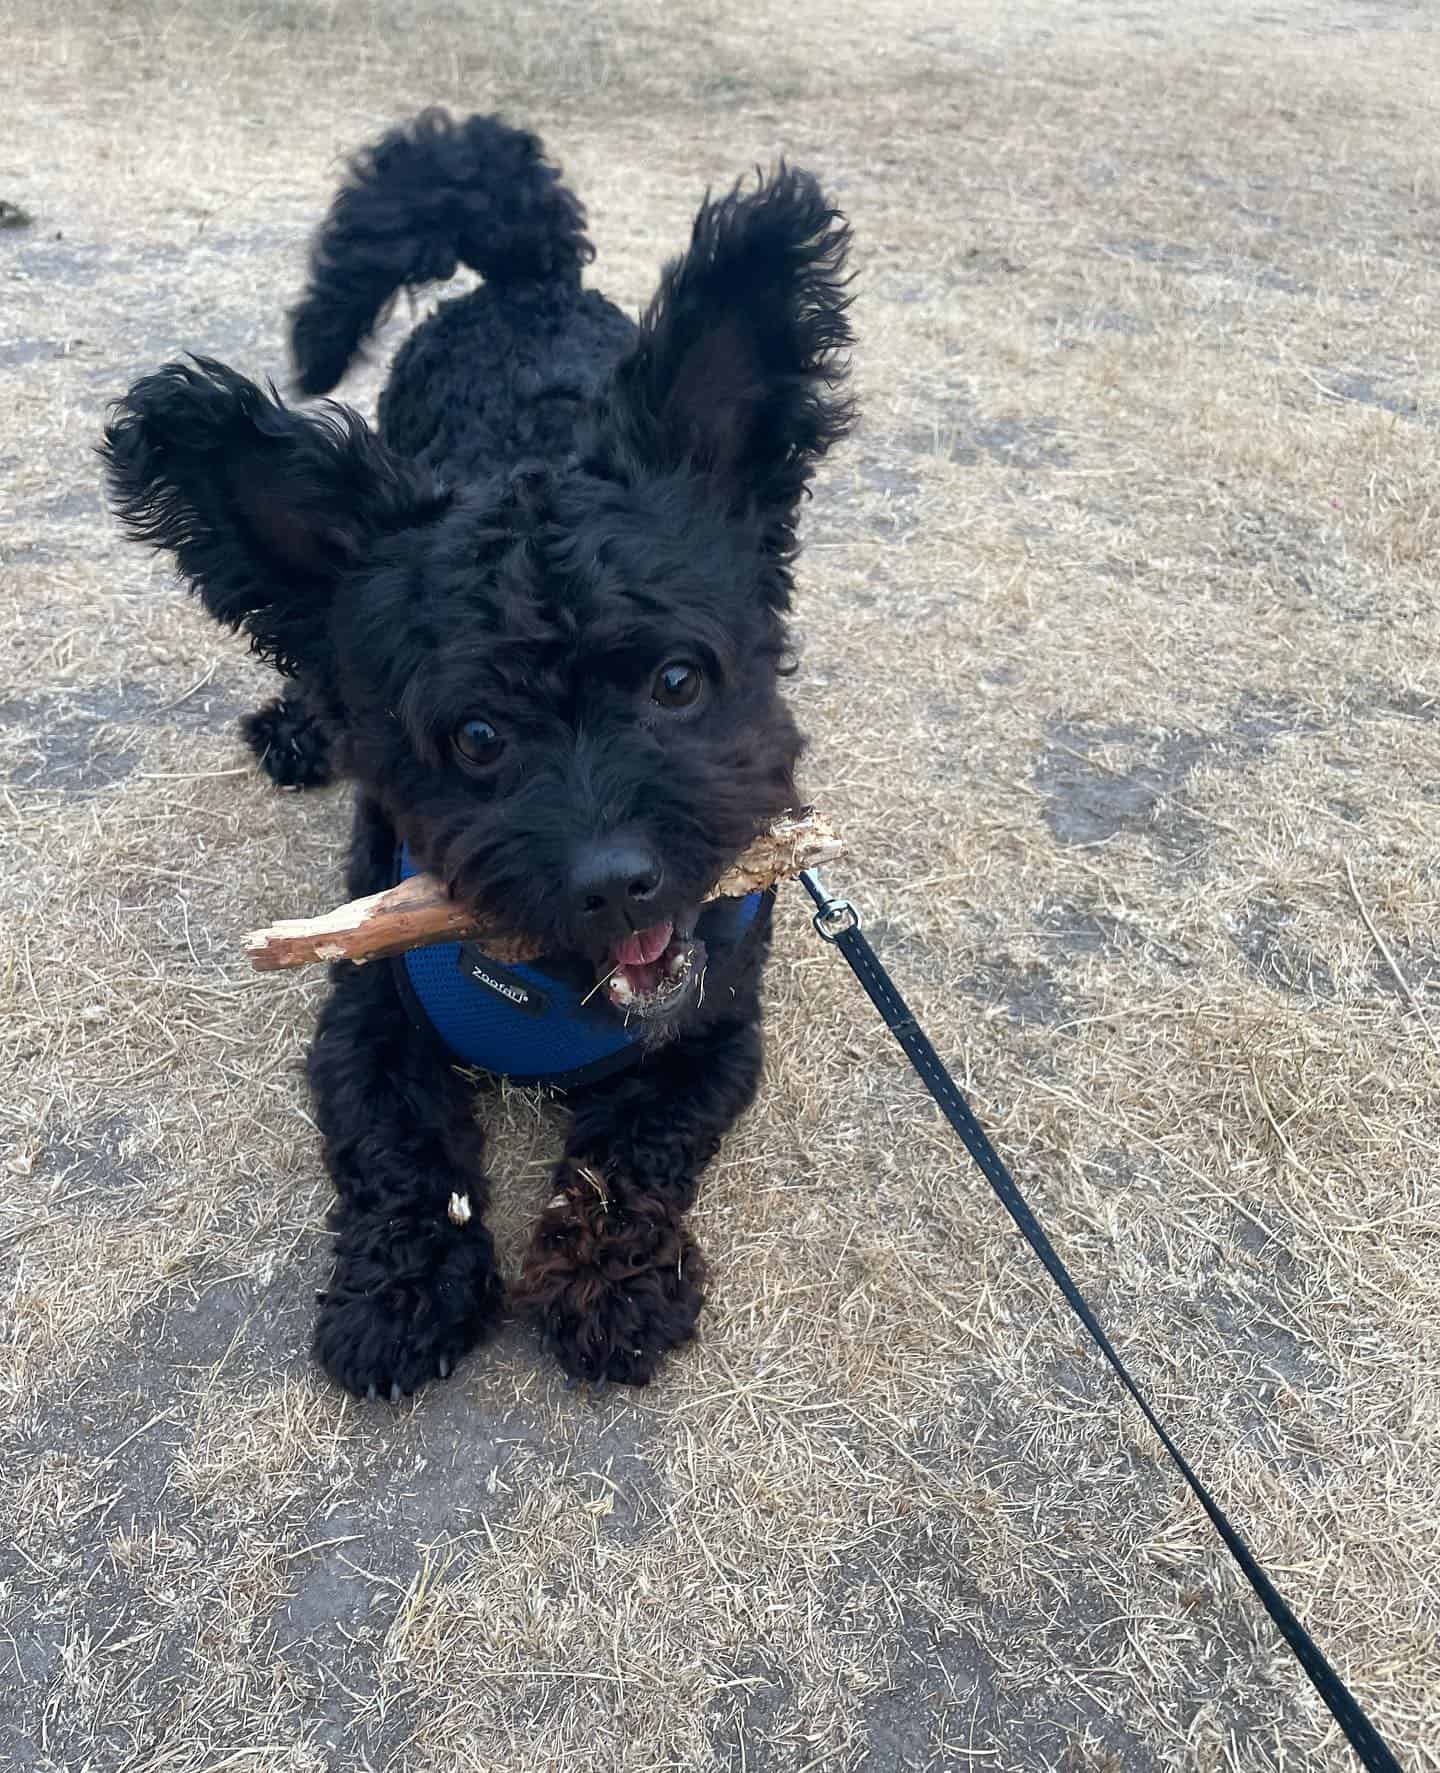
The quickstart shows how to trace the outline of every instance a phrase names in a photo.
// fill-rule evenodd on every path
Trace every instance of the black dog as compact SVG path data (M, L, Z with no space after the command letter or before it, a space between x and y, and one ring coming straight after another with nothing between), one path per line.
M791 169L705 205L639 327L582 284L585 215L533 137L482 116L460 123L431 111L359 156L314 245L309 288L290 318L300 392L331 389L398 289L452 276L459 259L485 279L413 332L396 359L373 432L349 409L298 413L217 362L172 363L138 382L115 410L103 444L114 504L135 538L171 552L207 608L295 682L245 727L273 779L294 787L346 775L359 787L348 890L361 896L394 883L398 850L552 956L560 990L582 963L591 989L586 1036L624 1045L604 1081L569 1078L573 1128L526 1263L519 1296L571 1377L646 1383L665 1351L693 1335L704 1265L683 1224L702 1170L755 1091L760 1065L758 982L769 940L769 901L752 908L744 930L700 910L704 893L756 833L794 804L799 732L780 697L799 503L817 460L845 431L846 227L810 175ZM335 1188L336 1266L315 1334L318 1359L342 1386L395 1399L451 1367L493 1328L501 1307L471 1093L449 1050L416 1028L403 967L339 965L308 1070ZM462 954L512 1006L541 988Z

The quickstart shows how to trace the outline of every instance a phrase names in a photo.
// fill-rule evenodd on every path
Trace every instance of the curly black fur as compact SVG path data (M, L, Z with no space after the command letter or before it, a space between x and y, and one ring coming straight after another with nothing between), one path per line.
M499 287L529 283L578 289L581 270L595 255L584 231L584 209L545 160L539 139L483 115L456 124L442 109L432 108L357 155L312 248L310 284L289 318L298 389L308 396L331 391L399 288L447 281L462 262Z
M134 384L107 426L103 447L113 506L133 538L170 552L211 615L229 627L248 631L253 650L288 674L299 675L330 652L331 604L337 586L376 557L388 537L421 535L452 503L432 473L387 450L356 413L337 406L318 414L298 414L226 366L199 356L188 363L172 363Z
M580 207L530 136L485 117L458 123L431 111L359 156L320 233L291 333L301 391L331 387L396 289L474 265L486 283L442 307L401 348L380 403L380 435L343 407L301 413L213 360L168 364L118 402L103 445L115 507L134 536L171 553L210 611L296 682L246 726L272 777L296 787L344 774L360 791L349 886L356 895L389 885L397 838L454 890L549 950L603 959L615 935L582 906L572 880L577 853L598 840L643 843L662 874L646 921L678 920L758 829L793 803L800 736L779 694L799 505L819 457L845 433L846 228L810 175L788 167L701 207L687 253L669 266L639 327L579 279L590 252ZM357 1392L406 1390L448 1367L492 1325L499 1303L467 1096L441 1057L408 1030L388 972L339 967L309 1067L336 1192L336 1274L321 1313L316 1349L331 1374ZM704 1268L682 1225L701 1171L756 1087L762 941L731 991L669 1017L632 1071L574 1096L575 1125L520 1293L569 1374L642 1383L695 1323ZM702 672L698 698L673 708L656 695L657 671L679 659ZM478 761L459 742L472 722L487 722L498 748ZM451 1194L467 1193L475 1216L458 1227L445 1214Z

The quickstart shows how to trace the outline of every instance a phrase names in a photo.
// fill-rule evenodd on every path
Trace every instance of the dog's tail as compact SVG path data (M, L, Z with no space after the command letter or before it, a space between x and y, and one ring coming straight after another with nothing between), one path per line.
M496 287L557 283L578 287L582 268L593 256L582 206L545 159L539 138L484 115L458 122L434 107L357 154L312 247L309 282L302 298L289 314L297 390L312 397L332 390L399 288L449 279L462 261Z

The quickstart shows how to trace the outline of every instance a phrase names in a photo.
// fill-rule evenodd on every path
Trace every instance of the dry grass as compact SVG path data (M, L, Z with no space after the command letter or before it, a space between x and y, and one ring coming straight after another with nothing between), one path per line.
M455 0L416 16L388 0L56 7L0 0L9 105L0 188L36 225L1 235L0 422L0 1113L3 1405L0 1763L147 1773L341 1769L1339 1769L1349 1764L1299 1676L845 978L789 903L772 980L768 1090L718 1161L698 1216L716 1276L704 1343L639 1398L567 1396L521 1332L403 1411L359 1408L320 1386L304 1356L326 1196L298 1069L318 986L250 977L238 933L335 893L344 805L268 793L243 766L232 723L264 682L102 519L91 452L105 398L182 346L278 371L282 312L340 151L423 101L504 107L544 130L592 207L604 286L637 304L704 187L783 150L826 171L858 228L863 429L811 506L800 709L815 742L807 788L856 839L842 878L1146 1385L1411 1768L1440 1769L1440 902L1440 672L1434 563L1440 523L1433 133L1437 41L1427 7L1340 0L1180 6L871 0L829 9ZM500 1238L512 1264L555 1137L544 1105L512 1092L502 1102Z

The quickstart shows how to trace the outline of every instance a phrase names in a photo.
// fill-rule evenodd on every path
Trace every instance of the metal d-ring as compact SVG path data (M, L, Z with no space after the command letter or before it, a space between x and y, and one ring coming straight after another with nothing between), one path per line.
M859 928L861 920L857 909L848 899L828 897L815 871L803 870L798 877L818 908L812 919L817 934L828 943L834 944L844 935Z

